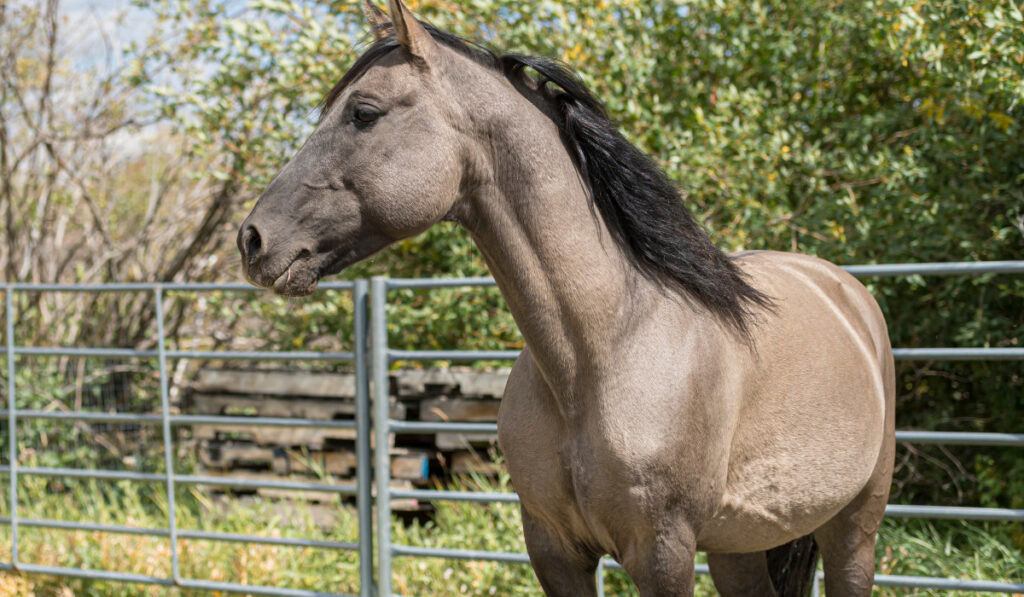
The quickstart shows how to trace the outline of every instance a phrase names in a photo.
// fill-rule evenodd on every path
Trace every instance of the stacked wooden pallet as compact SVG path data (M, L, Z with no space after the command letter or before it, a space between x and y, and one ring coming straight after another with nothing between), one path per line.
M199 459L205 474L250 479L299 479L330 478L339 483L354 482L356 469L355 429L308 428L220 424L195 426L192 431ZM200 372L190 392L191 410L196 414L328 420L355 420L355 378L353 374L279 370L231 370L207 369ZM400 420L493 422L496 416L508 371L486 372L435 369L395 371L390 380L390 417ZM488 448L496 444L495 434L464 434L440 433L386 438L391 457L391 474L395 485L405 487L429 484L432 479L452 474L496 472L487 457ZM297 497L311 501L331 501L332 493L262 489L257 492L264 497ZM395 504L396 508L419 508L418 504Z

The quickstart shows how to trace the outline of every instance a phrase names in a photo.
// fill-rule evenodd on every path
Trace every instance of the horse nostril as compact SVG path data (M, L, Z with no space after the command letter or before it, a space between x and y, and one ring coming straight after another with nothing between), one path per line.
M245 248L248 264L251 266L259 259L261 246L261 237L255 227L250 226L246 231Z

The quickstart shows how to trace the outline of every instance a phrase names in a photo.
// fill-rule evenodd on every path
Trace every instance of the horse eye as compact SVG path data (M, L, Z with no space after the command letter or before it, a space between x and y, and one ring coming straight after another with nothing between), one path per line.
M377 109L367 105L360 105L355 108L354 114L354 118L357 123L370 124L376 121L381 116L381 112L377 110Z

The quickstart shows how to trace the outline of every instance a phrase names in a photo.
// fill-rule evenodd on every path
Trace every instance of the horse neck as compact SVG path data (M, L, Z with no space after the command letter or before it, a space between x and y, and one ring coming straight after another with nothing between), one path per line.
M626 259L592 204L573 162L562 142L556 125L532 103L518 94L498 110L487 136L489 147L482 150L478 171L487 173L476 183L469 206L457 220L472 234L501 290L535 360L548 382L563 390L583 389L582 379L593 380L612 356L611 350L635 327L635 319L646 312L645 306L657 292Z

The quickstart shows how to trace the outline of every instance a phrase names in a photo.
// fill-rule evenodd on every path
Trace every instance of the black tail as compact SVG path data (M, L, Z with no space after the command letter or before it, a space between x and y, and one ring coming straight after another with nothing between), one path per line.
M814 575L817 569L818 549L812 535L807 535L767 551L768 567L772 582L778 597L806 597L811 594Z

